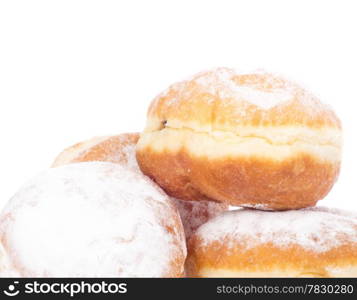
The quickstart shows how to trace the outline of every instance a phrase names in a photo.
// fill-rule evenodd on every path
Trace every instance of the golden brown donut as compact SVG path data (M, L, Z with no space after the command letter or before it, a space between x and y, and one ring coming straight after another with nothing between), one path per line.
M250 73L239 73L227 68L219 68L214 70L200 73L188 80L177 83L171 86L153 100L148 110L146 127L138 142L137 149L137 159L142 172L157 182L170 196L188 200L212 199L233 205L251 207L266 210L285 210L313 206L329 192L337 178L340 167L341 145L341 126L339 120L333 111L308 92L294 83L273 74L259 71Z
M70 163L92 161L103 161L117 163L131 164L131 166L136 165L135 157L132 155L139 137L139 133L125 133L120 135L110 136L96 137L76 144L69 147L59 154L52 165L54 167Z
M357 216L340 210L315 207L306 209L278 212L266 212L249 209L243 209L226 212L202 225L191 238L188 245L188 257L186 261L186 269L189 276L196 277L357 277Z
M122 164L137 171L142 174L137 164L135 154L135 150L139 135L138 133L125 133L114 136L96 137L87 141L81 142L66 149L58 156L52 166L54 167L75 162L94 161L104 161ZM175 198L171 198L179 211L184 228L187 240L199 226L224 211L228 210L228 205L224 203L220 203L215 201L185 201Z
M25 277L182 277L184 270L184 263L186 256L186 247L184 231L177 209L167 195L147 177L121 165L107 162L82 162L48 169L27 182L11 199L0 216L0 254L0 277L14 276Z

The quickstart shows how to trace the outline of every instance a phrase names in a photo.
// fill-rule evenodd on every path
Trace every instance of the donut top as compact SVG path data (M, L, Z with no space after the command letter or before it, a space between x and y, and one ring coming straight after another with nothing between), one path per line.
M148 114L149 118L158 119L165 122L167 127L187 127L197 130L207 131L207 124L210 124L210 130L228 130L233 126L243 125L262 126L269 125L273 126L294 125L313 127L325 127L340 128L339 120L330 108L322 103L312 94L296 84L280 76L260 70L252 72L239 72L229 68L218 68L212 70L199 73L187 80L174 84L155 98L150 107ZM147 131L155 128L155 124L148 124Z
M177 211L166 195L148 179L141 175L117 164L100 162L85 162L50 169L44 172L23 186L10 201L0 217L0 239L15 268L24 276L64 276L85 277L89 276L100 277L153 277L170 276L170 268L174 259L183 260L185 255L185 244L182 226Z
M100 161L107 161L120 163L121 162L126 163L130 167L135 167L135 162L133 162L132 152L135 151L135 146L137 142L139 137L139 133L126 133L115 136L108 137L107 143L102 145L103 150L107 150L107 155L101 157Z
M299 245L310 250L317 252L323 252L333 248L350 242L357 243L357 215L349 213L339 210L319 207L305 209L279 212L265 212L247 209L241 209L222 213L222 214L203 225L197 230L195 235L206 245L216 241L224 241L228 248L233 248L238 245L244 249L249 249L258 245L268 243L272 243L279 247L288 247L292 245Z
M72 146L64 150L55 160L53 167L74 162L95 161L104 161L116 163L128 163L127 153L121 149L129 148L136 144L139 137L139 133L125 133L118 135L112 136L96 137Z
M293 91L293 85L286 82L279 78L270 76L261 70L254 72L255 76L252 74L239 72L226 68L219 68L212 72L201 72L191 79L202 88L202 90L206 91L210 94L217 95L222 99L227 99L244 100L256 106L261 109L268 109L287 101L292 100L294 96ZM179 85L172 88L180 88ZM208 102L212 101L214 99L208 99Z

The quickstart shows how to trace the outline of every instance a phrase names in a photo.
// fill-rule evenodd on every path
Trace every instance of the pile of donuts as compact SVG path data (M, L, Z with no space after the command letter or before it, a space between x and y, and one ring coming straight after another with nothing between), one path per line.
M328 194L339 176L341 158L341 124L334 111L305 89L283 77L263 71L239 72L225 67L199 73L186 80L173 84L153 100L148 108L146 128L140 133L126 133L113 136L97 137L66 148L55 160L52 167L25 183L9 201L0 215L0 276L15 277L303 277L357 277L357 214L314 205Z

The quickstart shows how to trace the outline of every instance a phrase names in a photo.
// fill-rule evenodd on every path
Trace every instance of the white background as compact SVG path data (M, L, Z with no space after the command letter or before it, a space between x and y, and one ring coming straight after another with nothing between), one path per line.
M144 126L146 110L152 98L170 84L202 70L220 66L251 68L261 68L282 73L302 83L335 108L344 125L344 157L341 176L331 193L320 204L357 209L356 189L357 151L356 133L357 125L357 75L357 46L356 39L357 33L356 1L301 1L240 1L210 0L148 1L13 1L0 1L0 131L1 136L0 175L0 207L12 196L23 182L50 165L57 154L69 145L94 136L141 130Z

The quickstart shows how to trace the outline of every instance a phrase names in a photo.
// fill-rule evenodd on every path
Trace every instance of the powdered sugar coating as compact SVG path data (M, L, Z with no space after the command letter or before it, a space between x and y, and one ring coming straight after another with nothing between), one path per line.
M79 277L150 277L177 276L172 269L176 267L179 274L183 271L183 263L186 253L184 236L177 211L168 197L146 177L117 164L104 162L87 162L63 166L45 171L23 186L8 203L0 218L0 239L13 266L22 276Z
M307 249L317 252L324 252L336 247L352 242L357 244L357 214L346 212L336 209L332 209L321 207L316 207L297 210L287 211L265 212L247 209L242 209L226 212L211 220L202 226L197 230L195 235L203 241L204 246L216 241L225 241L228 248L238 247L237 245L243 249L249 249L261 244L272 243L276 246L284 248L293 245L299 245Z
M200 200L202 201L190 201L173 198L175 204L179 211L184 228L187 241L196 230L200 226L205 223L209 220L217 216L224 211L228 210L228 205L222 203L210 201Z
M198 227L205 223L210 219L215 217L224 211L228 210L228 204L211 201L201 200L203 201L192 201L182 200L175 198L171 198L178 209L182 222L185 231L186 239L188 240ZM122 150L124 154L125 152L126 161L124 165L142 174L137 162L135 152L136 148L136 144L135 144L125 146Z
M18 272L12 267L7 254L3 246L0 241L0 278L5 277L18 277L20 276Z
M271 89L262 91L258 84L242 85L237 83L234 76L247 76L249 73L237 71L233 69L225 68L218 68L212 72L202 72L198 74L192 79L197 83L205 90L212 94L217 95L222 99L233 98L239 101L248 101L252 104L257 106L262 109L269 109L282 103L293 99L292 87L282 82L270 80L269 86L274 87L274 90ZM264 75L266 72L259 70L252 73Z
M87 141L76 145L86 145L82 151L78 151L75 146L68 148L56 159L57 163L66 164L72 161L64 159L71 156L71 153L76 152L78 157L75 155L75 161L81 161L81 159L96 161L106 161L116 163L135 171L143 176L136 159L136 144L139 137L139 133L124 133L116 136L98 137L88 141L93 141L93 144ZM227 204L210 201L187 201L171 198L178 209L185 230L186 238L187 240L199 226L229 208Z
M111 136L96 137L76 144L66 149L58 155L53 164L52 167L54 167L70 163L90 161L103 161L117 163L126 163L128 160L126 151L122 151L135 145L139 137L139 133L123 133L123 134Z
M157 120L166 120L166 127L173 128L187 127L202 132L208 132L220 130L233 132L239 134L239 126L282 126L291 125L303 128L320 127L341 128L340 121L329 106L324 104L314 95L296 83L280 75L260 70L245 72L237 71L230 68L218 68L201 72L186 80L174 84L155 98L149 109L146 131L153 131L161 128L157 125Z
M129 144L122 148L122 152L124 153L126 160L125 158L125 162L123 162L124 165L142 174L140 170L139 166L136 159L136 144Z
M196 89L200 89L202 93L207 93L218 97L222 99L230 99L236 101L248 102L256 106L260 109L267 110L288 101L291 101L295 99L298 88L296 84L281 77L281 76L269 73L261 69L248 72L241 71L230 68L220 68L201 72L184 81L174 84L167 90L158 97L163 96L168 93L171 89L177 91L179 95L189 91L188 84L193 82L196 86ZM310 105L318 105L321 103L311 101ZM313 100L313 95L311 95L304 100ZM215 98L207 98L208 104ZM171 104L174 104L175 99L170 99ZM255 79L251 78L255 75Z

